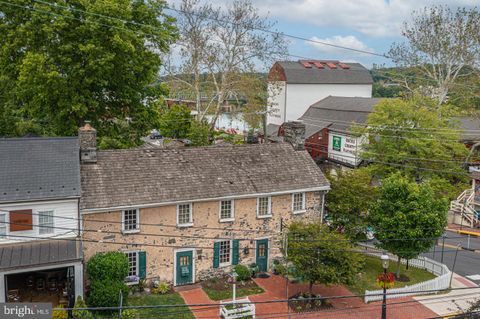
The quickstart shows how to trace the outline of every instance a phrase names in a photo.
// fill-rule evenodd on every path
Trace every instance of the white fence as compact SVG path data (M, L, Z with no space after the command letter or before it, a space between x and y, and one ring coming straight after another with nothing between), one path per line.
M409 267L423 269L437 276L436 278L409 286L406 286L401 288L387 289L387 299L399 298L407 296L429 294L438 292L435 290L444 290L449 288L452 273L445 264L421 256L420 257L408 260ZM367 303L373 301L382 300L383 296L383 289L372 291L366 290L364 300ZM360 245L365 249L364 254L380 258L382 251L374 247L365 245ZM397 261L397 256L388 253L390 260ZM407 260L401 258L401 264L406 264Z
M251 317L249 318L255 319L255 304L250 303L250 299L246 298L244 299L237 299L234 304L232 301L221 301L220 310L220 317L225 319L246 318Z

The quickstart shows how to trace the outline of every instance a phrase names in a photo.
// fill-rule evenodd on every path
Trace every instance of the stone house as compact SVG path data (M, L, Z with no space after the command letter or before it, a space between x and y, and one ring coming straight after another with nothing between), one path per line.
M81 152L86 160L81 164L82 187L81 213L83 220L84 255L86 260L98 252L121 251L127 253L130 264L130 279L143 278L150 280L168 281L175 285L184 285L197 282L218 272L229 272L232 265L256 262L261 271L269 271L273 258L280 256L279 240L281 236L282 226L295 219L310 219L321 220L325 192L329 190L329 183L306 151L298 150L286 143L273 144L217 146L175 149L164 149L158 148ZM95 150L94 130L80 132L80 139L87 137L86 149Z

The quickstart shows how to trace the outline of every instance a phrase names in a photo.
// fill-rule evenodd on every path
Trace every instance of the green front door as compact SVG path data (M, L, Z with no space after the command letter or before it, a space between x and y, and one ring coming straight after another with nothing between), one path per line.
M261 239L256 241L256 264L257 264L259 268L259 272L266 272L268 269L268 239Z
M179 252L176 252L176 285L184 285L193 283L193 251L183 251Z

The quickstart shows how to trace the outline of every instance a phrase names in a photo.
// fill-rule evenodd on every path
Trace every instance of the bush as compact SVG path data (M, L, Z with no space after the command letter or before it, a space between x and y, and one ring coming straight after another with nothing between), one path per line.
M252 273L248 267L243 265L239 265L241 264L234 266L234 271L236 272L238 276L237 279L241 281L251 280Z
M122 310L122 319L135 319L137 316L138 312L134 309L124 309L126 310Z
M126 298L128 294L129 288L124 282L103 280L104 281L94 281L91 283L91 287L89 295L87 299L89 306L94 307L115 307L119 305L119 292L122 291L125 304Z
M274 264L273 269L273 270L276 275L285 276L287 272L286 267L284 265L280 264Z
M87 263L87 273L91 281L109 280L112 281L124 281L125 277L127 277L129 268L128 260L127 256L123 253L119 252L109 252L105 253L98 253L91 258Z
M170 283L164 282L160 282L157 287L152 288L151 291L154 294L165 294L169 292L170 292L171 288L169 284Z
M76 300L72 314L75 319L93 319L93 317L92 313L88 310L79 310L75 308L86 308L87 306L85 302L81 296L78 296Z
M67 311L62 309L57 309L59 310L53 310L52 315L52 319L67 319L68 317L68 313ZM60 305L56 308L64 308L64 306L62 305Z

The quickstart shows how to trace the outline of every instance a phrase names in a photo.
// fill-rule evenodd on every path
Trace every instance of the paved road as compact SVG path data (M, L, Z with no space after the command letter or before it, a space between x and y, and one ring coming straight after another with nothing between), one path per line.
M477 249L479 252L475 252L466 250L459 250L455 264L454 272L464 277L468 276L479 275L476 279L468 278L480 285L480 281L480 238L472 236L468 240L468 236L446 231L446 236L443 257L443 261L451 270L453 267L456 247L459 243L465 249L468 245L471 249ZM428 253L424 254L425 256L441 262L442 256L442 240L439 240L438 245Z

